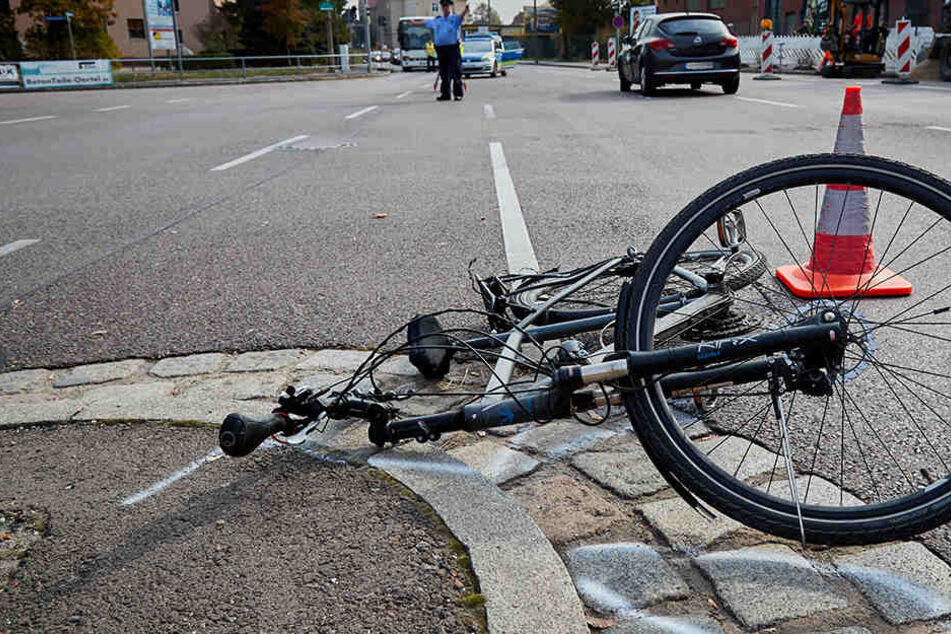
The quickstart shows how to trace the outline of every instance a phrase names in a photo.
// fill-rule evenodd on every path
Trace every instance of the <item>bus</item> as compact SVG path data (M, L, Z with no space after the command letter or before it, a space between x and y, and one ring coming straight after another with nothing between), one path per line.
M427 63L426 46L427 42L433 38L433 31L425 24L429 17L419 16L400 18L397 31L398 42L400 50L402 68L405 73L415 69L426 70Z

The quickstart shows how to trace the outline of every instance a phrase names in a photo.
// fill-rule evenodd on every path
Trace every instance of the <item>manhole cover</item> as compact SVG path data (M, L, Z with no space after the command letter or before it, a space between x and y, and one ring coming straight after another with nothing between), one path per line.
M279 147L280 151L303 151L318 152L335 149L354 147L355 143L347 141L309 138L297 142Z

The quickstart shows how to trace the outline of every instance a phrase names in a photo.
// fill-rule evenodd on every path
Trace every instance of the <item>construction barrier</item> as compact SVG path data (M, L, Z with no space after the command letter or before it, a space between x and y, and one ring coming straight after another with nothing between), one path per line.
M617 56L616 49L615 38L609 38L607 42L607 47L608 65L607 70L616 70L617 66Z
M761 80L773 80L782 78L775 75L774 56L774 40L772 30L767 28L761 34L761 44L760 74L754 77L754 79Z
M599 70L599 45L597 41L593 41L591 46L592 64L591 70Z
M894 296L911 294L914 288L907 280L876 262L871 223L871 212L867 191L864 186L828 184L825 189L810 258L807 263L782 266L776 270L776 276L794 295L804 298L845 298L855 296ZM847 87L835 143L835 153L865 154L861 93L861 87Z
M897 69L898 79L888 79L883 81L883 83L894 84L917 84L917 80L911 79L910 75L916 63L917 54L912 45L912 29L910 20L902 18L896 22L896 32L898 41L897 52Z

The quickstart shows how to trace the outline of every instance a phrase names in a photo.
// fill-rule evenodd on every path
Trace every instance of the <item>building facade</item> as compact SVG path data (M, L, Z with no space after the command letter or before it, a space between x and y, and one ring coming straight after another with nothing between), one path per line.
M144 20L144 0L114 0L114 9L117 15L113 24L106 28L119 49L123 58L148 58L149 51ZM207 18L214 8L213 0L174 0L178 13L178 26L184 47L183 52L189 54L196 54L203 49L196 30L197 25ZM16 15L16 26L22 41L24 33L34 24L28 15ZM11 10L15 13L22 0L9 0ZM169 51L155 51L155 56L167 56Z

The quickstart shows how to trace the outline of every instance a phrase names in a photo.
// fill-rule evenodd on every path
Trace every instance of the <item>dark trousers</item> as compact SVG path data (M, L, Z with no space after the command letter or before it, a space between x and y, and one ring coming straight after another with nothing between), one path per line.
M462 76L462 62L458 42L457 44L438 46L436 47L441 83L441 97L450 97L450 81L452 88L452 93L457 97L463 97Z
M427 72L430 71L435 70L436 60L436 58L427 56L427 66L426 68Z

